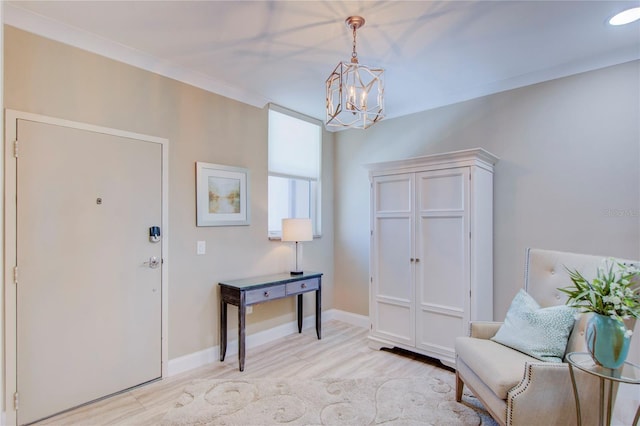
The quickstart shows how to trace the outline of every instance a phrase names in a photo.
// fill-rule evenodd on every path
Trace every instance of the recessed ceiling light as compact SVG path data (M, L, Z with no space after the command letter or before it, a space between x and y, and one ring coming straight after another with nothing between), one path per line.
M635 7L623 11L619 13L614 16L609 20L609 24L614 26L623 25L636 21L640 19L640 7Z

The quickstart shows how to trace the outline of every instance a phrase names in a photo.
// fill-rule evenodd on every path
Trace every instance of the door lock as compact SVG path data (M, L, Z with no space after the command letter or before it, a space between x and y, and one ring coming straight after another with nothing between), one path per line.
M151 256L153 257L150 257L149 261L143 263L149 267L149 268L154 269L158 268L160 266L161 262L159 258L155 256Z
M156 243L160 241L161 234L159 226L151 226L149 229L149 241L153 243Z

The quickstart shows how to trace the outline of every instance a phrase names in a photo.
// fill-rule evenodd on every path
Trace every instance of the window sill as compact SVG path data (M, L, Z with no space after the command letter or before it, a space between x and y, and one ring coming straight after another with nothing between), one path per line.
M268 240L273 241L281 241L281 236L268 236ZM321 233L320 235L314 235L313 238L314 240L322 237Z

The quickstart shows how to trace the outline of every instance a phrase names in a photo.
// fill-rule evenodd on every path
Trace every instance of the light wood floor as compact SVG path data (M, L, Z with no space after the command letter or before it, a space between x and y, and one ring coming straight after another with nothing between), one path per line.
M417 355L371 350L367 344L367 330L337 321L323 322L323 340L316 340L315 329L309 329L247 351L244 373L238 371L237 355L230 356L223 362L218 362L155 382L59 415L38 423L39 425L156 425L174 405L186 386L196 379L278 378L295 376L305 378L425 377L431 375L435 369L443 370L438 363Z

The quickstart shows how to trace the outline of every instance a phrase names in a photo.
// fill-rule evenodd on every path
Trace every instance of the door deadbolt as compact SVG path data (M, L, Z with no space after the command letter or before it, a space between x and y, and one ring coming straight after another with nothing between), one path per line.
M161 234L159 226L151 226L149 229L149 241L153 243L156 243L160 241Z

